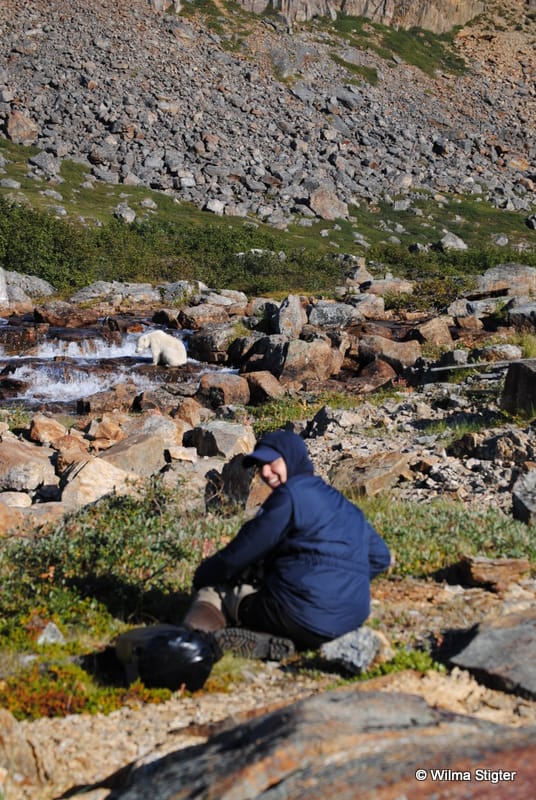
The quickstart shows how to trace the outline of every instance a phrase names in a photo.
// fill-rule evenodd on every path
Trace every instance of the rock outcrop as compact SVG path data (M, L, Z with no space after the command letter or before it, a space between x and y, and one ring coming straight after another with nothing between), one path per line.
M536 775L534 729L515 730L432 709L416 696L338 690L276 711L216 736L201 748L189 748L133 770L122 779L125 788L118 788L110 793L109 800L171 800L180 794L180 798L215 797L242 800L275 796L293 800L323 800L332 793L342 800L412 797L491 798L499 781L506 796L521 800L529 795ZM488 793L480 791L484 782Z
M381 291L393 291L394 279L376 278L362 265L349 271L346 282L337 289L340 301L290 295L281 301L248 300L245 295L193 284L151 286L100 282L77 292L69 302L52 300L34 308L34 322L12 316L0 329L0 345L7 356L0 377L0 392L5 399L31 394L32 372L25 360L24 380L18 379L13 354L33 353L51 330L56 340L63 326L68 343L84 340L91 353L97 341L110 339L119 346L127 336L158 324L171 331L187 328L189 362L179 367L154 366L135 353L136 338L132 338L132 361L117 359L77 366L76 359L56 359L67 382L79 371L86 378L101 376L111 388L82 393L75 406L81 421L68 428L49 411L34 414L28 429L16 435L0 422L0 531L7 532L28 523L39 525L112 493L136 493L144 479L160 474L169 486L186 478L192 483L188 501L193 507L226 495L249 509L257 489L246 480L238 493L226 470L232 459L253 449L254 435L246 407L322 389L366 394L382 387L419 387L419 396L405 395L379 408L366 404L347 412L325 407L303 424L317 470L343 491L371 496L393 489L410 500L445 494L464 500L480 496L531 525L533 519L536 434L529 422L534 413L534 359L521 359L522 349L507 342L518 334L519 317L504 317L504 298L511 304L533 284L535 269L510 263L488 270L477 279L476 299L461 298L451 305L452 316L417 315L412 322L397 320L385 311ZM473 365L491 372L491 380L498 382L508 370L500 395L483 409L467 398L461 384L437 384L443 373ZM448 423L488 416L490 431L464 436L441 453L435 436L417 435L427 424ZM504 412L526 418L528 426L504 425ZM497 343L497 307L502 304L502 343ZM422 357L428 345L441 351L438 360ZM377 437L361 437L363 426L381 429ZM335 438L340 445L326 456L325 441ZM390 443L381 432L395 425L397 433ZM23 277L10 274L11 285L30 285ZM158 302L164 296L176 305L163 309ZM521 327L533 326L529 315ZM9 300L7 310L18 306Z
M456 26L465 24L484 10L485 3L478 0L443 0L419 0L415 2L407 0L269 0L239 0L240 4L252 12L261 13L271 8L279 12L290 22L301 22L309 20L316 16L332 17L337 13L358 17L363 17L384 25L403 28L419 27L440 34L447 32Z

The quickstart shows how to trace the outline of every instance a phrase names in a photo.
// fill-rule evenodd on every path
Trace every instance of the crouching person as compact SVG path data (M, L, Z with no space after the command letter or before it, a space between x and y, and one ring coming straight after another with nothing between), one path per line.
M316 649L322 644L360 627L370 613L370 580L389 567L391 559L386 544L357 507L315 474L304 440L292 431L280 430L264 435L243 462L245 467L257 466L263 480L273 491L253 519L244 524L230 543L200 564L192 581L196 595L183 623L191 628L213 632L221 648L233 650L246 656L279 660L298 650Z

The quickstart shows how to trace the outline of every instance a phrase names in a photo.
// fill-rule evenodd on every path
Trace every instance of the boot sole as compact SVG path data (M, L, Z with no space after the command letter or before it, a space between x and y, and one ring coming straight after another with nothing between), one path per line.
M293 655L295 651L295 646L291 640L283 637L278 637L265 633L261 633L239 628L224 628L214 633L217 643L224 652L229 651L246 658L254 658L264 660L280 661Z

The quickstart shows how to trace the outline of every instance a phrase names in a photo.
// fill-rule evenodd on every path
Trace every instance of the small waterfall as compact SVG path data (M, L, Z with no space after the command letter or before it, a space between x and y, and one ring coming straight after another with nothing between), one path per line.
M136 345L140 334L125 333L118 341L108 340L92 330L65 329L60 331L56 330L31 348L31 354L12 355L0 343L0 398L30 406L45 403L71 403L99 392L110 390L119 383L130 381L141 391L147 391L159 382L152 370L146 370L152 362L150 350L140 354L136 354ZM183 340L186 336L186 331L172 333ZM2 388L2 379L6 383Z

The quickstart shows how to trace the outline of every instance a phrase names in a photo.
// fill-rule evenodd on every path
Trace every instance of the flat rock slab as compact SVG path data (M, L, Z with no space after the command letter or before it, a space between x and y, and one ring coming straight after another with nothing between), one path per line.
M463 649L450 659L452 663L473 673L479 680L492 688L515 693L532 699L536 698L536 609L505 616L477 626L475 635Z
M244 800L256 798L275 800L322 800L335 795L338 800L393 800L404 797L419 798L517 798L525 800L532 795L536 776L536 728L512 728L432 709L418 696L376 692L366 693L345 689L322 694L272 712L215 736L205 744L172 753L160 759L133 765L129 772L114 776L118 782L108 800L184 800L198 798L209 800Z

